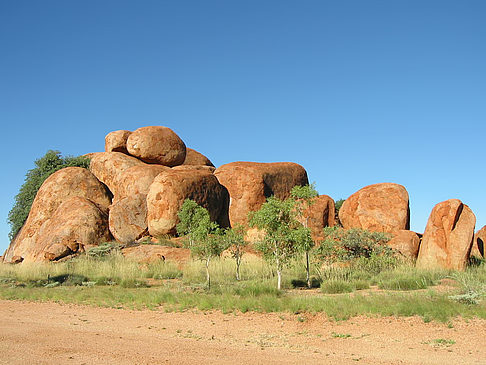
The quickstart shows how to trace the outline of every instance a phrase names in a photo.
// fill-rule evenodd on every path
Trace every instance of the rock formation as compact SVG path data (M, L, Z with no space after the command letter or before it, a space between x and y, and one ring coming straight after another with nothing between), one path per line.
M208 210L212 221L218 221L221 226L227 226L227 216L229 200L229 196L225 187L220 184L214 175L207 171L197 169L179 170L173 169L170 171L159 174L151 185L147 198L147 219L149 232L152 236L156 236L176 233L176 226L179 221L177 214L185 199L191 199Z
M312 202L303 212L303 219L300 219L301 223L310 228L314 241L320 241L323 237L323 229L326 227L330 227L335 225L335 203L333 199L326 195L320 195L312 200Z
M132 132L125 130L114 131L109 133L105 138L105 152L119 152L123 153L128 154L126 144L128 138Z
M476 218L470 208L459 200L455 199L451 199L440 203L435 206L431 213L424 233L419 251L417 262L417 267L428 268L436 267L446 269L463 270L467 264L473 241Z
M474 237L474 240L471 252L471 256L473 256L477 258L486 258L485 254L486 232L486 226L484 226L478 231L477 231Z
M417 258L420 243L420 239L417 233L407 230L399 230L392 239L388 242L388 246L390 247L406 258L413 259Z
M159 126L149 126L140 128L131 133L127 140L127 149L129 154L145 162L158 164L171 167L181 165L184 161L186 157L186 147L183 141L170 128Z
M76 197L84 198L95 204L102 212L106 213L111 202L109 195L104 186L96 178L92 173L85 169L77 167L67 167L56 172L46 179L40 188L35 198L28 217L22 228L11 243L4 256L4 262L10 262L14 256L20 256L24 261L44 260L41 253L44 246L39 248L38 237L40 229L45 223L51 219L60 205L71 198Z
M354 228L359 228L374 231L392 233L402 230L408 230L410 225L409 202L409 197L407 191L402 185L391 183L381 183L364 187L349 197L343 204L339 212L339 218L341 223L345 229Z
M231 199L229 215L231 225L240 224L246 225L248 221L248 212L258 210L268 197L273 195L280 199L286 199L290 194L291 189L297 185L308 185L307 173L303 167L295 163L286 162L270 163L242 162L235 162L219 166L214 173L220 183L228 189Z
M186 157L183 163L183 165L201 165L215 167L212 163L207 157L191 148L186 148Z

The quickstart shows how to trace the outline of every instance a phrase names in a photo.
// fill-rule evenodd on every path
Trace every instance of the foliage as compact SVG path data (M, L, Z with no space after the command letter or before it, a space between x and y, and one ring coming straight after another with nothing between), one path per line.
M90 160L82 156L76 157L68 156L62 157L59 151L50 150L42 157L34 162L36 167L27 172L24 182L15 198L14 204L8 215L8 222L11 226L11 230L8 238L13 239L23 225L27 218L36 195L43 182L53 173L63 168L75 166L78 167L88 168Z
M337 214L338 214L342 206L345 201L345 199L340 199L335 201L335 210Z
M236 225L235 227L224 230L224 235L225 245L229 250L236 263L236 280L240 280L240 269L243 253L244 255L244 249L248 244L244 239L244 233L245 231L243 225Z
M264 238L255 244L255 248L263 253L264 258L276 266L278 279L277 284L278 289L281 289L281 278L282 270L301 249L302 242L305 242L310 236L310 230L302 226L296 219L296 205L295 200L291 199L281 200L272 196L267 199L267 200L258 211L250 213L249 225L265 231Z
M340 227L325 227L324 232L325 238L318 249L317 254L322 261L329 263L340 261L349 261L361 258L367 258L367 259L390 255L394 252L386 244L390 239L389 234L378 232L373 232L362 229L354 228L346 230Z
M210 289L211 282L210 277L209 264L212 257L219 256L227 247L225 240L221 238L222 231L216 222L212 222L208 211L190 199L186 199L180 209L178 214L180 222L177 226L177 230L179 234L184 234L188 236L188 240L185 242L185 246L190 249L192 255L206 262L207 285Z
M88 256L98 258L105 258L109 255L116 251L120 251L120 245L116 242L104 242L106 243L101 243L100 245L90 248L86 253Z

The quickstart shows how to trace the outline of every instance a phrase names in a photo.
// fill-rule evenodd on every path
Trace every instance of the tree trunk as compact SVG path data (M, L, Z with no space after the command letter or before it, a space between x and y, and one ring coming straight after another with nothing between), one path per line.
M279 269L277 269L277 286L278 290L281 290L281 270Z
M209 265L210 260L209 256L206 260L206 268L207 284L209 290L211 286L210 276L209 267Z
M240 271L241 257L237 257L236 260L236 266L237 264L236 271L236 280L239 281L240 279Z
M307 251L305 252L306 260L306 275L307 285L309 289L312 287L310 277L310 264L309 255L309 251Z

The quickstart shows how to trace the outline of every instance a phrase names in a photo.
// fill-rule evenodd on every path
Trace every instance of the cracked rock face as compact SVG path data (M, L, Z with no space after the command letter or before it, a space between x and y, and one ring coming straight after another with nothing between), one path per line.
M486 231L486 226L483 226L480 230L476 232L474 239L473 245L471 251L471 256L474 256L478 258L484 258L485 256Z
M394 233L400 230L408 230L410 225L409 202L409 196L407 190L402 185L391 183L381 183L364 187L349 197L343 204L339 212L339 218L341 223L345 229L354 228L359 228L379 232Z
M424 233L419 251L417 262L417 267L428 268L432 268L436 267L445 269L464 270L469 257L473 241L476 218L470 208L459 200L455 199L451 199L440 203L435 206L431 213Z

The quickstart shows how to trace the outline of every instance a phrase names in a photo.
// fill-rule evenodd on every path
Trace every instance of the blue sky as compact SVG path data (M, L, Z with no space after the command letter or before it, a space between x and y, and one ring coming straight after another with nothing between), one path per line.
M0 119L2 127L2 188L0 194L0 252L8 246L7 214L27 170L49 149L59 150L66 156L104 150L104 135L116 129L132 130L145 125L168 125L190 146L207 155L216 166L234 161L292 161L303 165L321 193L343 199L368 184L392 181L406 186L410 196L412 229L421 232L435 203L457 197L470 206L477 216L477 229L486 224L485 160L486 112L486 4L483 0L331 1L146 1L40 1L0 0Z

